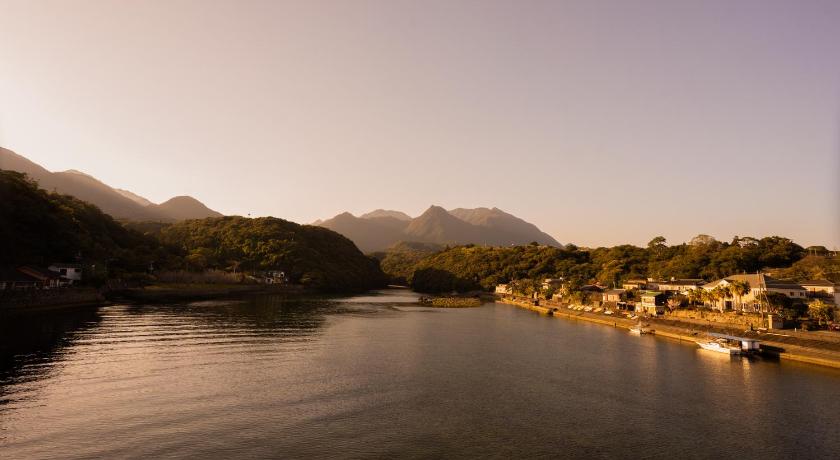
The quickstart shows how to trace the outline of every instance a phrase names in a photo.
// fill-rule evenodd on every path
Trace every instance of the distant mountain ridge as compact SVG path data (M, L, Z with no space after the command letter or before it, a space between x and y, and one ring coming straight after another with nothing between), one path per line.
M312 224L325 227L342 234L352 240L364 252L383 251L400 242L414 242L436 244L477 244L495 246L506 246L536 242L540 244L555 246L563 246L557 240L540 230L533 224L496 208L455 209L448 211L442 207L433 205L418 217L412 218L404 213L397 211L376 210L358 217L346 212L338 215L331 219L317 221Z
M208 208L193 197L175 197L159 205L129 191L110 187L92 176L76 170L70 170L62 172L51 172L41 166L10 150L0 147L0 169L10 170L24 173L37 182L42 189L69 195L96 205L104 212L118 219L136 220L177 221L188 219L211 217L221 217L221 214Z

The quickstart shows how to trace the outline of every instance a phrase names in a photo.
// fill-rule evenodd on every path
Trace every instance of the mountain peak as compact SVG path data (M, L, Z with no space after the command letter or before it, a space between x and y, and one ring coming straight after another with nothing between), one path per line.
M198 200L190 196L176 196L157 206L156 209L162 212L171 218L178 220L189 219L197 219L211 217L222 217L222 214L208 208Z
M63 171L63 173L86 177L87 178L96 180L94 177L88 174L78 170L74 169L68 169L70 170Z
M431 205L421 216L425 216L442 215L444 214L449 215L449 212L444 208L440 206L435 205Z
M375 210L361 215L360 218L369 219L388 217L396 219L402 221L410 221L411 217L403 212L394 210L377 209Z
M69 195L96 205L104 212L118 219L139 220L180 220L190 218L195 218L221 216L221 214L211 210L194 198L187 196L176 197L159 206L142 197L126 190L116 189L85 173L74 169L61 172L51 172L37 164L10 150L0 147L0 169L6 169L25 173L43 189Z

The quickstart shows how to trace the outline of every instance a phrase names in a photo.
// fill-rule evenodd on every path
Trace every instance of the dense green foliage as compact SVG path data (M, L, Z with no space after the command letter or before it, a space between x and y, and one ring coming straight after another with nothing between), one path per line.
M425 258L443 249L442 246L430 243L410 242L399 242L392 247L386 252L373 253L372 255L381 261L382 270L389 275L391 284L407 285L408 281L415 269L415 265Z
M91 267L96 266L95 277L120 276L126 273L145 271L151 261L162 261L172 259L156 240L124 227L93 205L69 196L46 192L38 188L37 184L27 179L25 175L12 171L0 170L0 247L0 261L6 266L33 264L45 266L53 262L72 262L78 259L84 260L89 275Z
M356 290L382 286L386 280L376 260L362 254L350 240L328 229L301 225L275 218L250 219L239 217L211 218L181 222L177 224L137 223L124 226L93 205L69 196L46 192L19 173L0 169L0 265L7 267L30 264L44 266L54 262L79 262L83 264L87 279L125 278L128 274L147 274L153 268L158 271L184 269L200 272L209 269L235 270L240 272L276 270L284 271L290 281L314 288L328 290Z
M806 266L805 250L788 239L774 236L759 239L751 238L736 238L730 243L717 241L705 235L700 235L687 244L668 246L663 238L657 237L645 248L629 245L622 245L609 248L581 249L571 245L561 248L535 245L510 247L481 247L469 245L450 248L427 257L416 263L412 269L400 266L400 276L412 270L411 285L417 290L427 292L478 289L491 289L494 285L520 279L534 279L562 277L573 287L596 281L608 286L617 285L623 280L634 278L702 278L710 280L734 274L779 267L797 267L792 273L797 278L823 276L833 279L837 276L836 259L817 256Z
M298 224L276 218L263 218L224 217L185 221L162 228L159 236L163 243L174 250L180 249L186 268L198 270L219 269L248 271L259 270L283 270L292 282L315 288L333 290L365 289L385 285L385 277L379 268L378 261L361 253L350 240L326 228Z

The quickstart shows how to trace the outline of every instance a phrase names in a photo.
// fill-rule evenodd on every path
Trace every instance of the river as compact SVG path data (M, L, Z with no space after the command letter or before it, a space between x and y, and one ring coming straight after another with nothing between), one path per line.
M248 300L210 301L164 305L117 305L1 320L0 339L0 459L98 458L301 458L556 457L605 458L628 457L671 458L833 458L840 449L840 372L808 365L729 357L699 350L694 346L652 337L637 337L615 328L546 317L507 305L490 303L473 309L436 309L419 306L410 291L392 290L355 297L294 300L269 295Z

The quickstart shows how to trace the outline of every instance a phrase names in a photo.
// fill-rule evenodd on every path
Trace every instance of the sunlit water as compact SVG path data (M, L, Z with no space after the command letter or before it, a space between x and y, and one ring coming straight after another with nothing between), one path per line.
M732 358L663 339L630 336L628 332L601 326L544 317L506 305L492 303L475 309L432 309L414 305L415 295L405 291L391 291L362 297L300 301L276 297L166 305L114 306L2 321L0 345L0 458L161 458L488 457L835 458L840 448L840 372L808 366Z

